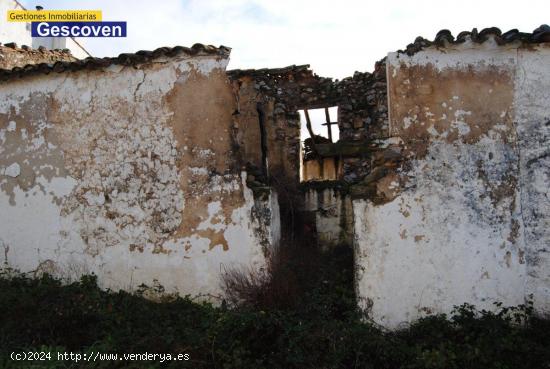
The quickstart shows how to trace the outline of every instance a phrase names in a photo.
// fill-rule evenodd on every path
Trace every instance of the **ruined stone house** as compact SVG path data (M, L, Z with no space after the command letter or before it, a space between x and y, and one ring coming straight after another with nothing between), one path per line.
M390 329L432 313L449 312L453 306L466 302L492 310L496 301L515 306L531 298L538 313L550 313L550 206L549 201L550 165L550 28L543 26L531 33L490 29L460 33L456 39L447 31L440 31L433 42L420 38L403 50L390 53L373 70L338 81L316 75L306 66L253 70L226 70L230 49L199 45L142 51L113 58L55 61L53 55L0 71L0 236L5 266L33 273L49 272L69 280L93 271L104 288L134 290L141 284L162 286L165 292L223 299L219 278L227 267L264 268L296 210L310 215L323 248L352 243L355 251L356 289L360 306L368 310L374 321ZM314 134L301 148L299 110L325 108L338 106L339 142Z

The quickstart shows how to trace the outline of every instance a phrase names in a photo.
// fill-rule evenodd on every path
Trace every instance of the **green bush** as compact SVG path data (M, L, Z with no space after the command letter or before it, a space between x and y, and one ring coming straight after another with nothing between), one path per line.
M440 315L422 319L406 329L395 332L383 331L368 322L364 315L355 309L353 290L353 272L347 259L348 268L332 265L350 256L333 255L326 256L323 267L315 277L301 300L291 308L277 308L265 309L257 307L219 308L182 298L163 303L155 303L124 292L105 292L97 288L94 277L85 277L79 282L63 286L59 281L47 276L37 279L28 279L20 276L0 278L0 367L5 368L182 368L490 368L550 368L550 321L533 317L531 305L502 309L497 313L478 311L471 305L460 305L449 317ZM48 362L13 362L9 356L11 352L20 350L57 352L150 353L188 353L191 360L172 362L114 362L76 363L53 360Z

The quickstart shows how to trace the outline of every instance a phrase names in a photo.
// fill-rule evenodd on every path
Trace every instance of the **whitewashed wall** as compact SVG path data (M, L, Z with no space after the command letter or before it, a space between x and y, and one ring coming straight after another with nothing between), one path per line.
M361 306L369 311L374 321L389 328L395 328L430 314L451 312L453 306L468 302L484 309L494 309L494 301L508 305L523 304L532 293L536 309L542 313L550 312L550 215L549 194L550 47L518 48L518 44L498 47L491 39L482 45L468 43L439 50L432 47L410 56L394 53L388 55L388 88L391 135L402 140L406 162L397 173L400 185L399 194L390 202L376 205L368 200L353 200L354 207L357 290Z
M220 275L224 268L242 266L258 269L265 267L267 250L279 238L278 211L275 193L264 200L255 199L245 183L246 175L235 161L230 139L234 98L225 73L227 59L212 55L190 57L183 54L173 58L160 58L145 64L126 67L112 65L105 70L53 73L0 83L0 245L3 266L34 274L46 272L70 281L84 274L96 273L101 287L134 291L141 285L162 286L167 293L215 298L221 296Z
M0 21L0 42L3 43L15 42L19 45L23 45L32 46L32 39L30 29L30 23L18 22L7 22L6 18L8 10L23 10L14 0L0 0L0 12L1 16Z
M517 123L517 128L520 157L520 184L522 215L524 231L527 266L526 294L533 296L534 305L537 310L546 314L550 314L550 46L533 50L520 50L518 54L518 63L514 106L516 110L515 119Z

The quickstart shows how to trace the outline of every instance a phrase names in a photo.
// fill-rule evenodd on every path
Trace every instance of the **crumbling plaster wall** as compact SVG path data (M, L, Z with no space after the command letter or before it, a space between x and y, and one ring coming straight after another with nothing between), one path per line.
M540 311L550 315L550 144L550 45L546 44L532 50L521 50L518 54L518 66L516 77L516 87L514 101L516 110L515 119L517 125L518 143L520 155L519 168L520 173L519 180L527 266L526 294L533 295L534 308Z
M173 57L160 57L146 63L128 66L114 64L103 69L30 76L0 84L0 231L0 245L3 249L4 266L32 273L46 272L71 280L83 274L95 273L102 288L134 290L141 284L163 286L165 292L216 297L221 295L220 275L226 267L265 268L267 255L279 236L277 199L273 191L259 199L246 185L246 172L233 149L232 114L235 109L235 98L225 72L227 58L216 55L189 56L181 53Z
M373 320L391 329L429 314L450 312L454 306L467 302L492 311L494 301L512 305L523 304L532 293L537 311L546 313L550 311L549 207L548 198L549 169L548 152L550 69L550 48L544 44L524 47L518 42L500 46L491 39L482 44L465 43L442 48L430 47L410 55L390 53L387 61L390 132L393 149L401 152L400 165L376 178L378 192L386 192L383 201L353 200L355 228L357 290L361 306L369 310Z

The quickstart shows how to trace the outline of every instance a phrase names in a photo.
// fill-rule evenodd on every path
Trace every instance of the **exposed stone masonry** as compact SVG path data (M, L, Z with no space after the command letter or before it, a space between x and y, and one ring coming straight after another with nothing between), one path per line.
M387 138L389 134L388 129L386 67L385 58L375 64L374 73L364 73L356 72L353 77L346 78L339 83L339 91L341 91L341 102L339 106L339 112L340 140L344 142L353 142L365 145L370 142ZM344 174L343 179L347 182L357 182L371 170L370 154L364 152L344 157Z

